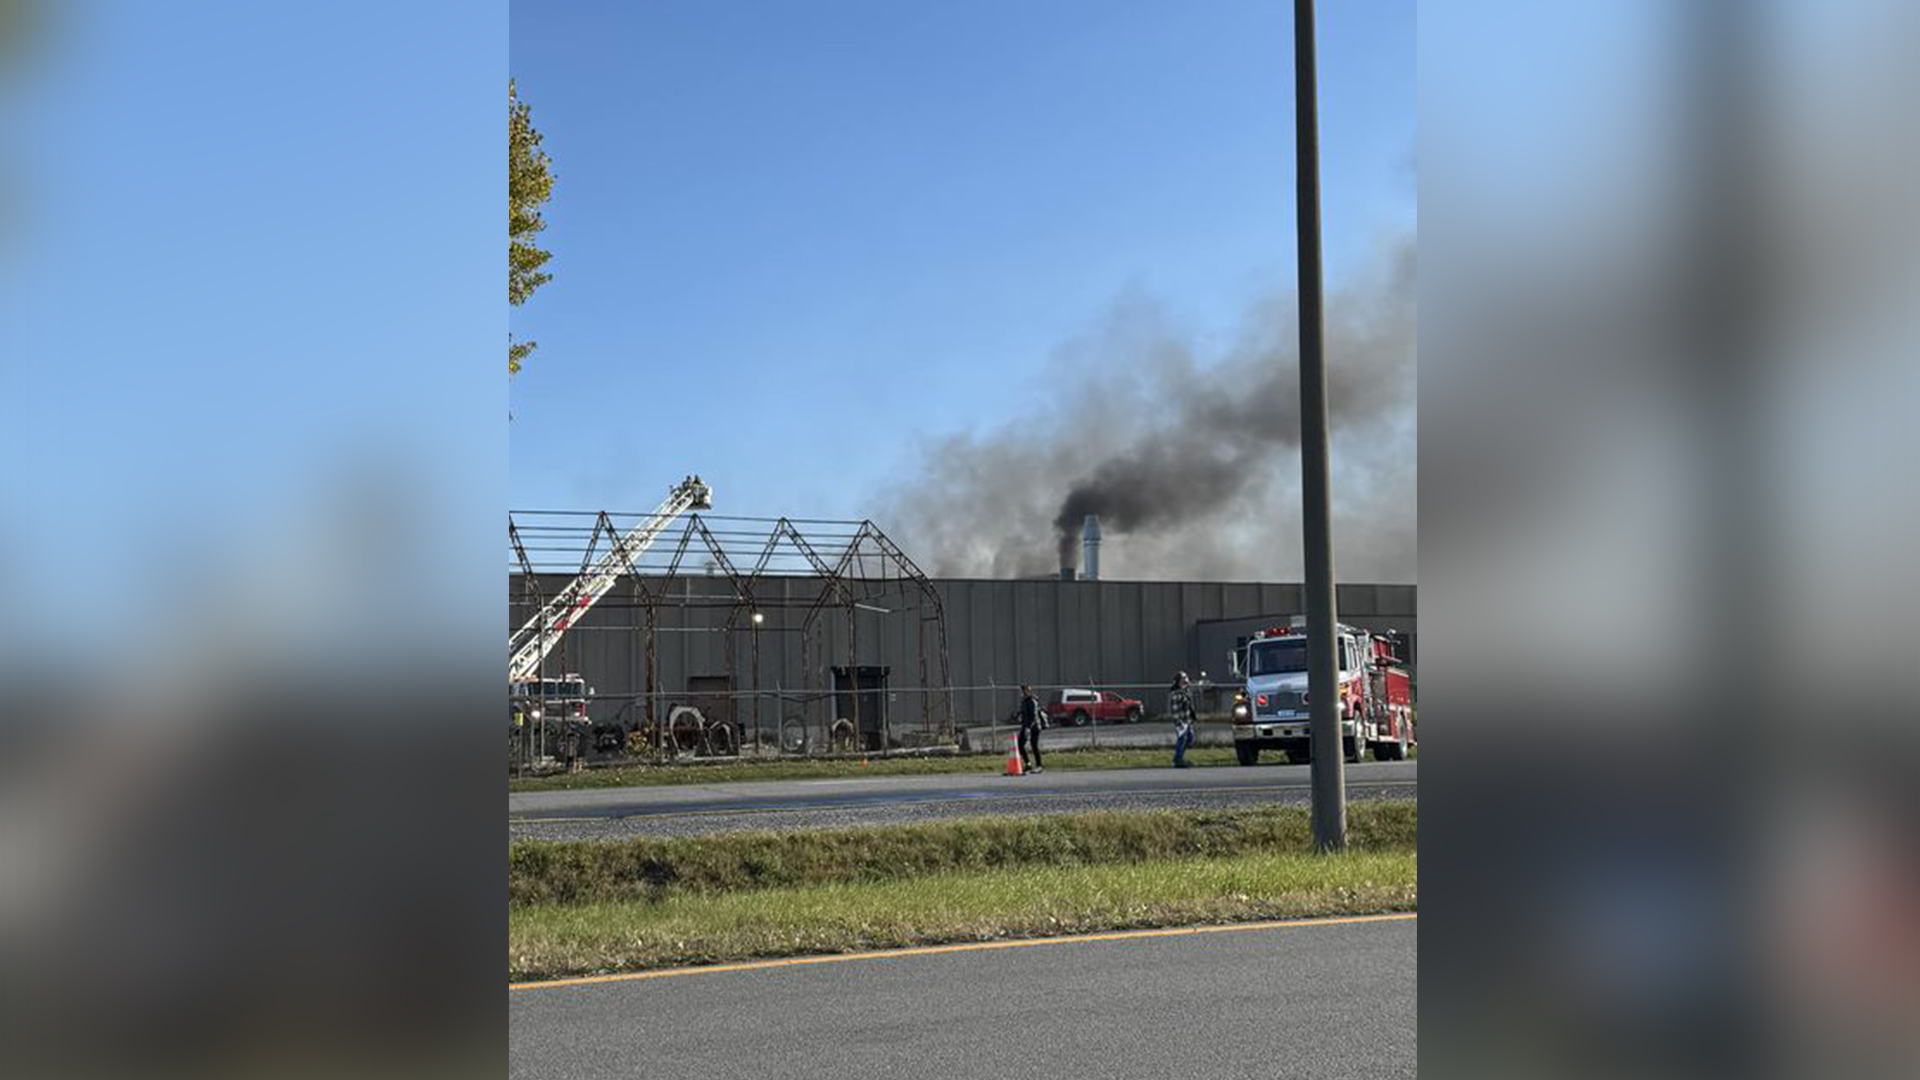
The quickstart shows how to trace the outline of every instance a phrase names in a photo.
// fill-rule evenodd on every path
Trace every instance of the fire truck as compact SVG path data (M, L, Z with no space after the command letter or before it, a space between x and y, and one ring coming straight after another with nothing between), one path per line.
M1241 765L1255 765L1263 749L1283 751L1291 762L1309 761L1312 753L1308 704L1307 642L1302 624L1260 630L1231 658L1235 669L1247 682L1235 701L1233 727L1237 756ZM1368 748L1382 761L1403 760L1416 741L1411 681L1396 651L1395 634L1378 634L1341 624L1335 632L1343 755L1351 762L1362 761Z
M556 740L569 763L581 760L590 728L589 707L594 692L577 673L558 678L542 677L541 670L567 631L580 622L597 603L610 592L623 574L639 575L641 558L684 512L712 508L711 489L695 474L670 489L665 500L635 527L619 536L603 514L602 521L613 543L597 562L584 564L581 572L509 637L509 685L510 746L532 765L550 764ZM538 572L509 515L509 537L528 581L537 580ZM600 527L595 527L589 557L600 539Z

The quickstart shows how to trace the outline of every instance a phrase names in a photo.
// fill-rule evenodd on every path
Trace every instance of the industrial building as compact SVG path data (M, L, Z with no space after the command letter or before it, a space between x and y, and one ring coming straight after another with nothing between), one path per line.
M1183 670L1200 684L1202 708L1221 705L1217 690L1233 686L1229 656L1258 629L1288 622L1303 612L1301 586L1284 584L1100 580L1100 521L1086 517L1077 554L1071 536L1062 538L1060 576L1021 580L930 579L873 522L705 515L711 492L697 477L687 477L651 516L538 511L509 515L511 672L516 733L527 734L526 715L585 717L592 727L590 756L877 751L951 744L969 727L999 722L1015 708L1022 683L1044 692L1066 687L1122 692L1159 713L1172 675ZM1416 662L1415 587L1350 584L1337 589L1340 618L1361 628L1406 634L1408 664Z
M860 746L872 750L945 741L956 728L1001 720L1014 708L1018 684L1121 689L1159 711L1174 671L1229 684L1228 653L1259 628L1284 623L1304 611L1300 585L1268 583L1069 580L977 580L881 576L860 592L836 593L833 581L819 576L768 575L747 584L711 565L691 572L635 578L602 601L561 639L543 668L548 675L579 674L593 690L593 720L632 728L663 719L676 704L696 705L709 720L725 720L747 745L771 745L786 730L791 750L824 747L833 722L857 715ZM1357 626L1409 634L1409 664L1417 663L1416 586L1401 584L1342 584L1336 592L1340 620ZM518 626L537 609L532 597L554 595L569 579L564 574L513 575L509 589L511 625ZM811 733L796 745L795 728Z

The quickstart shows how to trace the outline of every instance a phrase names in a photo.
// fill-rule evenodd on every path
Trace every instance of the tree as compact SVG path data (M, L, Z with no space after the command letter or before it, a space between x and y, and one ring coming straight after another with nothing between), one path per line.
M542 137L531 123L529 106L519 98L512 79L509 83L510 123L509 192L509 304L519 307L541 285L549 281L552 275L541 270L552 254L533 243L545 226L539 209L550 198L553 182L549 157L541 147ZM514 342L510 334L509 375L519 372L522 360L536 347L533 341Z

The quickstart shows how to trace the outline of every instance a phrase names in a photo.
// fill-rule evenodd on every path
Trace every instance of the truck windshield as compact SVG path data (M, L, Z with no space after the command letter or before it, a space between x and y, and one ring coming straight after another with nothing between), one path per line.
M512 695L532 699L544 698L553 699L582 698L586 696L584 683L577 680L545 680L515 684L511 691Z
M1250 646L1249 676L1260 676L1302 671L1306 669L1306 642L1303 638L1256 642Z

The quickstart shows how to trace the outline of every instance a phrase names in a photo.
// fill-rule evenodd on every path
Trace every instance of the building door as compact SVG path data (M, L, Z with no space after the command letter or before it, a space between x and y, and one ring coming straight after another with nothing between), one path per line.
M890 668L883 666L866 665L855 667L833 667L835 719L846 718L855 721L859 748L872 753L888 747L887 684Z
M735 703L731 695L732 681L727 675L694 675L687 679L688 703L699 709L708 723L724 722L738 730L734 723Z

